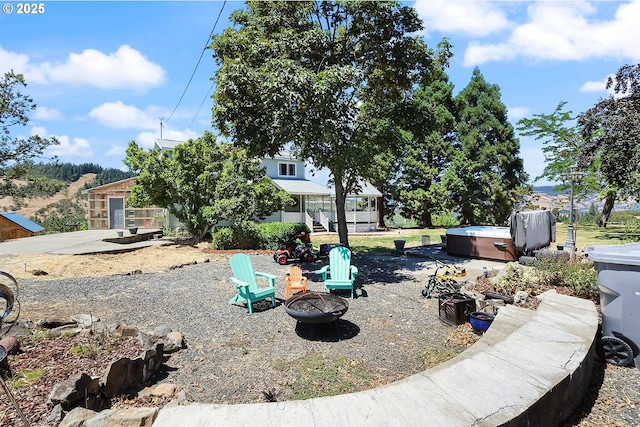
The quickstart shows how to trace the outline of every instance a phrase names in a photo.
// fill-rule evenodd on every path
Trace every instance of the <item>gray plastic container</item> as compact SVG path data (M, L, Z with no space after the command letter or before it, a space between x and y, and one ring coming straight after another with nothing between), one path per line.
M612 336L623 340L632 348L636 368L640 368L640 356L639 352L640 340L640 243L628 243L630 244L591 246L585 248L585 256L593 262L598 275L598 286L600 294L603 336Z

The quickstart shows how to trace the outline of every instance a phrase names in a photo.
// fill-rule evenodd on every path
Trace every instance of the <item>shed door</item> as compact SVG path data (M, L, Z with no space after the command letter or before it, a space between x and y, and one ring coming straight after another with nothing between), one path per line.
M124 198L109 198L109 229L124 229Z

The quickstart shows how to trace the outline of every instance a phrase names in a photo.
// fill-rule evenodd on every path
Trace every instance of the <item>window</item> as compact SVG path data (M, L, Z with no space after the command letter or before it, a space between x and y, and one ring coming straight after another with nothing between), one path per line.
M294 163L279 163L279 175L282 176L296 176L296 164Z

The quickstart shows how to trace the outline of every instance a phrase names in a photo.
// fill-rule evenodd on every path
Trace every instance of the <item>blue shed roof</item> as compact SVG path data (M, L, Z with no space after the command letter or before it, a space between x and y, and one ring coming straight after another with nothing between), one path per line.
M0 212L0 216L1 216L14 223L27 230L31 232L39 232L45 229L38 224L26 218L20 214L16 212Z

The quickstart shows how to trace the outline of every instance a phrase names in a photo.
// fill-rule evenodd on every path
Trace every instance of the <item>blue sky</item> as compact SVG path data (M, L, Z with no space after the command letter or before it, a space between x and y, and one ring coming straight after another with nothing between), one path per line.
M62 142L47 153L57 155L62 162L82 163L90 162L109 167L123 168L124 151L129 141L134 140L144 147L152 148L154 139L160 137L160 118L164 118L163 138L182 140L195 137L211 129L211 79L216 68L210 50L203 52L218 16L222 10L215 33L229 26L228 15L245 4L240 2L202 1L120 1L98 2L74 1L45 1L42 14L18 14L19 2L5 1L0 17L0 72L11 70L24 74L28 84L26 91L38 105L28 126L18 130L23 135L55 136ZM473 68L478 66L488 82L500 85L503 103L509 108L509 117L514 126L518 119L541 113L551 113L560 101L567 101L567 108L577 113L585 111L606 95L605 80L622 65L640 63L640 1L526 1L425 0L412 3L425 23L425 41L433 48L445 36L454 44L454 53L448 73L458 92L468 84ZM521 137L521 154L527 172L533 177L540 175L545 165L540 141ZM192 82L179 102L195 69Z

